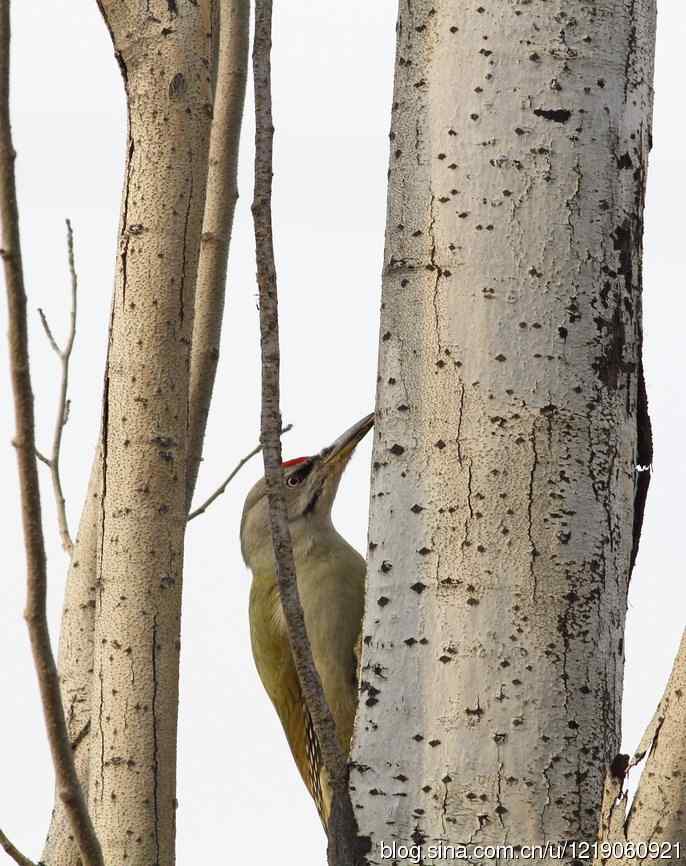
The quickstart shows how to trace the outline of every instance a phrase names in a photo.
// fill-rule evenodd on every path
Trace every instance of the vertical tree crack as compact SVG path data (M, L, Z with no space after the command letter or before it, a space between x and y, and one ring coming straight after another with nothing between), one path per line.
M128 213L129 197L131 182L130 178L131 176L134 147L134 143L130 128L130 117L129 119L129 135L127 161L127 174L125 188L124 201L122 209L122 238L123 242L120 254L122 273L122 310L125 310L127 283L127 263L129 238L128 227Z
M441 820L443 836L447 839L448 838L447 833L446 819L447 813L448 787L448 783L443 781L444 787L444 793L441 805Z
M497 777L497 787L496 798L497 806L495 810L498 816L498 819L502 827L505 828L505 824L503 818L503 814L505 814L507 810L503 805L501 797L502 789L502 778L503 764L499 754ZM499 753L500 749L498 749Z
M102 609L103 579L103 556L105 536L106 510L107 476L109 406L109 376L106 375L105 380L103 399L102 428L102 483L100 507L101 514L100 521L100 543L97 555L97 587L99 602L99 613ZM104 704L104 694L102 662L98 672L100 687L98 717L98 726L100 737L100 770L101 800L104 796L104 733L103 726ZM110 344L108 344L108 357ZM109 364L109 356L106 363Z
M101 802L104 798L105 776L104 741L103 721L104 709L104 701L103 694L104 694L102 664L98 672L100 684L99 706L98 723L100 738L100 796Z
M612 523L612 479L614 474L615 464L617 456L617 447L615 442L611 452L608 469L608 479L605 500L605 508L607 521L610 551L614 553L614 531ZM619 578L619 571L617 571L617 578Z
M545 831L545 814L547 809L551 803L551 793L552 787L548 773L553 768L553 762L551 758L543 769L542 773L546 784L546 800L543 805L540 816L542 834L543 838L547 838L547 835Z
M625 60L624 83L624 97L625 103L628 99L628 94L631 81L631 74L634 64L637 47L636 9L636 0L630 0L628 19L631 23L629 33L626 59Z
M461 384L460 401L458 415L458 423L456 439L458 463L462 466L461 432L464 408L465 390L464 384Z
M182 255L181 278L180 288L179 317L183 324L185 314L185 301L184 297L186 276L187 238L189 223L191 207L193 199L193 174L190 170L190 186L188 199L184 222L182 246Z
M576 181L574 189L570 196L566 199L565 204L567 212L567 222L570 233L570 250L575 242L575 227L573 217L574 212L579 215L578 205L575 204L576 199L578 198L581 191L582 173L580 162L578 158L573 168Z
M538 465L538 456L536 442L536 426L535 419L532 428L531 442L532 446L532 463L529 478L529 486L527 504L527 532L530 549L530 575L532 583L532 600L536 603L537 591L537 578L535 572L535 559L537 551L533 538L533 520L532 511L534 492L535 473Z
M435 224L436 219L434 210L435 198L433 191L431 191L429 208L430 216L428 231L431 243L430 254L430 270L435 273L435 278L433 292L434 325L436 336L437 348L439 355L441 351L440 330L440 318L438 306L438 291L439 283L442 273L441 267L437 264L436 259Z

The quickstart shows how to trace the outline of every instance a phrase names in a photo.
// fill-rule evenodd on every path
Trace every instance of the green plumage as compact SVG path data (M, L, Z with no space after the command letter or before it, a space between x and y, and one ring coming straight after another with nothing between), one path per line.
M296 544L296 568L301 599L314 660L321 678L326 699L334 718L341 747L348 754L357 700L356 647L360 633L364 598L365 561L331 526L329 532L318 538L304 557ZM279 716L296 764L325 825L330 811L330 792L326 773L321 764L319 749L309 715L303 701L289 643L275 575L254 575L250 595L250 627L253 656L262 682Z
M357 703L358 651L363 613L366 561L345 541L332 525L331 510L342 473L355 447L373 424L373 416L367 416L339 437L334 444L314 457L302 458L284 465L286 502L300 597L310 646L342 750L348 755ZM241 545L244 559L253 574L249 610L252 650L259 676L278 714L296 764L326 827L331 808L331 789L312 722L302 696L288 638L287 628L278 590L271 535L265 479L260 480L246 498L241 524Z

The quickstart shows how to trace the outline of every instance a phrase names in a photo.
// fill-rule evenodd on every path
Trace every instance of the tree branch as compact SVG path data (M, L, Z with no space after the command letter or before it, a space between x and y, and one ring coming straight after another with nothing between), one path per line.
M355 853L356 827L348 790L347 756L341 750L336 733L335 723L327 703L308 639L298 587L284 492L280 435L280 365L277 281L273 245L271 202L273 167L273 129L271 94L271 42L272 0L256 0L253 57L256 131L255 144L255 174L253 212L256 249L261 338L262 390L261 439L268 495L273 546L277 568L278 587L287 625L288 636L303 697L313 722L324 765L330 777L333 791L332 815L327 829L329 841L328 855L331 866L352 866L357 860Z
M204 513L207 509L218 497L224 493L229 484L247 462L248 462L255 456L262 451L262 445L258 444L254 449L241 459L222 484L197 508L189 513L187 520L189 521ZM281 435L291 430L293 425L290 424L281 430Z
M15 441L20 489L22 519L27 565L27 601L25 613L59 793L68 811L71 824L86 866L102 866L103 862L100 846L93 829L76 773L61 701L58 676L51 647L46 612L47 575L35 443L34 409L29 364L26 299L24 287L14 169L15 154L11 136L9 108L10 0L0 0L0 217L2 224L2 255L8 302L8 338L16 427Z
M0 830L0 845L7 854L12 859L20 866L37 866L33 862L15 847L3 832L4 831Z
M70 402L68 398L69 368L76 332L77 298L78 281L76 272L74 254L74 238L71 223L67 218L67 244L71 289L70 327L64 350L60 349L53 335L43 310L39 308L38 312L49 343L60 360L62 372L56 420L53 438L51 458L47 458L36 450L36 457L49 467L50 471L57 513L58 525L63 548L70 556L73 551L73 543L68 524L65 499L61 482L60 467L60 457L63 431L68 419Z
M49 343L53 351L59 356L61 356L61 351L53 335L46 317L42 308L38 308L40 320Z
M103 468L102 449L100 443L96 449L81 516L74 538L74 550L69 560L60 626L60 635L57 659L62 699L77 773L85 797L88 798L90 752L93 739L89 736L93 685L93 651L95 610L103 529ZM49 829L41 856L43 862L52 866L81 866L81 857L70 826L69 817L57 789Z
M196 283L195 313L191 353L188 464L186 487L187 505L190 509L202 455L202 449L218 363L225 296L227 264L235 207L238 198L237 175L240 136L247 76L250 0L217 0L219 4L219 42L212 124L210 136L207 190ZM216 41L216 19L213 23L213 45Z

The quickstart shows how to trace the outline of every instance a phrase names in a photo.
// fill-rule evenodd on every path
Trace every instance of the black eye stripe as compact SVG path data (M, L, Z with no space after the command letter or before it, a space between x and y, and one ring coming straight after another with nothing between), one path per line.
M313 462L310 461L300 466L289 475L286 480L289 485L294 486L302 482L310 473L313 467Z
M322 492L322 488L320 486L315 492L308 503L303 512L303 516L311 514L315 509L318 500Z

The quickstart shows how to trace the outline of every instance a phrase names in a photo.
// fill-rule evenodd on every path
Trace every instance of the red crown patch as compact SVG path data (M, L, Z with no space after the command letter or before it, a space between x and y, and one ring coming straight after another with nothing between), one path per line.
M299 457L283 462L282 465L283 468L287 468L307 461L311 458L307 457Z

